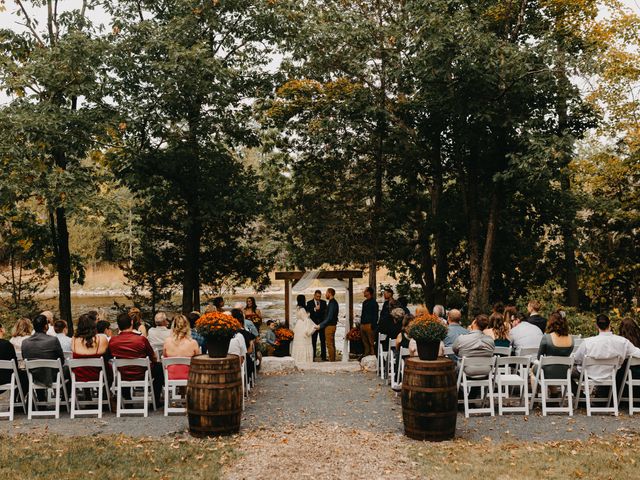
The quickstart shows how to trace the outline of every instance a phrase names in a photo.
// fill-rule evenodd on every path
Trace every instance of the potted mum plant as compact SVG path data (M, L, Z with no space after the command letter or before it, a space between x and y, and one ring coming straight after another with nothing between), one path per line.
M198 333L204 337L207 343L207 351L209 356L213 358L227 357L230 341L242 327L236 319L227 314L216 312L209 312L202 315L196 322L195 326Z
M283 325L281 323L274 331L276 338L276 349L273 356L282 357L289 356L290 352L290 344L294 337L294 332Z
M437 360L440 343L447 336L448 328L442 323L438 317L428 313L417 316L409 325L407 329L407 334L416 341L418 349L418 355L421 360Z

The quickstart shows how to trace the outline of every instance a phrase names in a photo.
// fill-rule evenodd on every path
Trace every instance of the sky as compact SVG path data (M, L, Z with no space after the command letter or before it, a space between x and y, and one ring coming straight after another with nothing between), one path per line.
M6 12L0 12L0 28L5 28L20 29L25 28L15 23L19 19L11 13L19 9L14 0L5 0ZM59 0L59 10L68 10L81 7L82 0ZM102 9L97 9L92 11L89 15L96 23L108 23L109 17ZM640 14L640 0L622 0L623 4L636 13ZM33 15L34 19L46 19L44 7Z

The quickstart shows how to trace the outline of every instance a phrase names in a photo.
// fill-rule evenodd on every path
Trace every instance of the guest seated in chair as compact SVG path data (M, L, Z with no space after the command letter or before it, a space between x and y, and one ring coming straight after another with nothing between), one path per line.
M112 338L109 343L109 349L113 357L117 359L126 359L149 358L151 362L151 370L156 406L160 405L160 397L164 383L164 376L161 364L157 363L157 359L153 349L145 336L134 332L133 320L129 314L123 313L118 316L117 322L120 333ZM135 381L144 379L144 370L140 367L123 367L120 371L124 380ZM123 395L130 398L130 394L127 390L123 389Z
M574 378L581 370L581 365L586 357L597 359L608 359L613 358L617 359L618 370L629 356L640 357L640 349L624 337L613 334L610 327L610 320L607 315L601 314L596 317L596 325L599 332L597 336L585 338L578 348L575 354L575 363L577 367L574 373ZM597 380L606 379L611 372L610 366L604 365L596 365L589 368L590 378Z
M55 336L51 336L46 333L49 326L48 319L43 315L38 315L33 321L33 326L35 333L29 338L22 342L22 355L25 360L38 359L48 359L53 360L60 359L62 364L64 364L64 354L59 341ZM39 368L32 371L35 382L42 385L51 386L57 376L57 371L49 368ZM38 391L39 395L45 392Z
M489 323L489 319L486 315L482 314L476 316L470 327L470 332L465 335L461 335L457 337L452 347L454 353L459 357L492 357L495 349L495 344L493 339L482 332L487 329ZM483 367L465 367L465 373L469 376L480 376L487 375L490 371Z
M163 355L165 358L176 357L192 357L200 353L200 348L196 340L192 338L189 322L184 315L176 315L173 319L173 324L170 337L165 340L163 350ZM188 379L189 369L189 365L168 365L168 375L170 380Z
M54 324L54 329L56 336L60 343L64 353L71 353L71 339L68 335L67 321L62 320L57 320Z
M162 349L166 340L171 336L171 332L168 328L169 321L168 323L167 315L163 312L157 312L154 319L155 326L149 329L147 338L152 347L156 350Z
M16 364L16 368L18 368L17 356L14 345L10 341L5 339L6 330L1 323L0 325L0 360L12 360ZM28 380L26 372L22 369L18 369L18 380L22 388L23 393L26 395L28 384ZM11 372L8 370L2 370L0 373L0 384L8 384L11 380Z
M97 333L96 323L93 317L88 314L82 314L78 320L78 324L73 336L71 347L73 359L108 358L108 351L109 343L106 337L102 336ZM73 370L77 381L82 382L97 381L100 373L100 369L96 367L79 367ZM105 369L108 384L112 385L113 375L112 369L108 368L107 362Z
M266 351L268 356L272 356L276 348L276 343L277 339L275 333L276 323L272 320L268 320L266 323L268 328L266 332L264 341L266 346Z

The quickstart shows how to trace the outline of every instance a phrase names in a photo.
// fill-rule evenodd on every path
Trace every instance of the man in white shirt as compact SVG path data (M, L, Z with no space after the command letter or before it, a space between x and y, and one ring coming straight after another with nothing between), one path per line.
M168 324L168 320L166 314L163 312L158 312L155 316L155 327L150 329L149 330L147 339L151 345L154 350L162 349L164 345L165 340L171 335L171 331L167 328Z
M231 340L229 345L228 354L231 355L235 355L239 356L242 364L244 361L247 354L247 349L245 339L242 333L238 332Z
M511 337L512 345L516 350L522 348L539 348L543 334L539 327L516 316L515 315L512 319L510 335Z
M597 336L585 338L583 342L578 348L575 354L575 362L578 366L578 371L582 371L579 365L583 363L586 357L597 359L617 359L617 365L616 370L620 368L626 359L631 356L636 357L640 357L640 349L634 346L630 341L623 337L615 335L611 332L609 319L605 314L601 314L596 317L596 323L599 333ZM611 374L611 367L606 365L594 365L589 368L589 379L600 380L608 378Z
M67 323L63 320L57 320L54 324L55 335L58 339L64 353L71 353L72 349L72 339L68 335L68 330Z

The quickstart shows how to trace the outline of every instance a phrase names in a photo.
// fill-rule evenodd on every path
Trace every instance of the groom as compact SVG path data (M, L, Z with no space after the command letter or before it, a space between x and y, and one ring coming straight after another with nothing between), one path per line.
M306 309L310 316L310 317L314 324L319 325L325 318L327 307L326 301L322 299L322 295L320 290L316 290L313 299L307 302ZM325 336L325 329L320 329L322 330L315 331L312 336L313 354L315 359L316 353L316 348L318 337L320 338L321 359L326 362L327 356Z
M338 303L335 299L335 290L332 288L328 288L325 295L328 302L326 315L324 321L319 325L320 329L324 329L327 346L329 361L333 362L336 360L335 337L336 328L338 321L339 308Z

